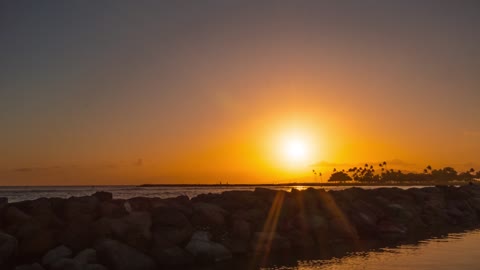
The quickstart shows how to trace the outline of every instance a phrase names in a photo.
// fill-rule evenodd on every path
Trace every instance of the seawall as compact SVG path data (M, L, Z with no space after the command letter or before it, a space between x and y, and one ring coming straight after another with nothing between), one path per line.
M138 197L126 200L114 199L109 192L98 192L90 196L68 198L45 198L29 201L10 203L5 199L0 199L0 269L37 270L90 269L130 270L186 268L199 265L213 265L238 260L253 268L275 258L292 258L308 256L319 258L339 256L345 252L393 245L418 240L445 233L479 227L480 223L480 185L467 185L462 187L442 186L409 189L389 188L368 189L352 188L340 191L326 191L322 189L293 190L289 192L258 188L254 191L227 191L220 194L203 194L190 199L185 196L167 199Z

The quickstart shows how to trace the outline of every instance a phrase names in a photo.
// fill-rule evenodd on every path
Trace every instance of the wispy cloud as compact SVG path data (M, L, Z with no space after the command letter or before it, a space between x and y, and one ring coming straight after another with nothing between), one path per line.
M133 166L139 167L143 165L143 160L142 158L138 158L133 164Z
M53 166L51 167L24 167L16 168L11 171L21 173L26 173L42 171L58 169L62 168L59 166Z
M334 163L326 161L319 161L321 162L317 162L310 165L312 167L344 167L351 166L354 164L338 163Z
M464 136L467 137L480 137L480 130L465 130L463 133Z
M144 164L144 158L139 158L130 162L126 162L116 163L112 162L86 165L82 166L72 165L59 166L37 167L20 167L9 170L10 172L21 173L31 173L43 171L51 171L60 170L67 169L65 170L74 169L83 169L104 170L102 169L114 170L126 167L142 167Z

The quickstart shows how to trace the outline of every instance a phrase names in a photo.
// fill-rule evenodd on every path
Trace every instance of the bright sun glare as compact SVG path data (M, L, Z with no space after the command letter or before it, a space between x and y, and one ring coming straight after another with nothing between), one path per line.
M309 150L308 145L305 139L298 137L292 137L294 138L289 138L284 141L283 144L283 153L287 161L291 163L303 163L307 161L308 160Z

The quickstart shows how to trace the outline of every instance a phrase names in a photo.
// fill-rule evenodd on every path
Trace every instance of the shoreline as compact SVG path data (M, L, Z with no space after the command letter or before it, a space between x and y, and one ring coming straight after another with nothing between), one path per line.
M293 186L316 187L333 187L337 186L342 187L384 187L407 186L417 187L436 186L450 185L457 186L467 185L471 182L460 181L450 182L432 181L434 182L412 182L390 183L362 183L358 182L336 183L330 183L326 182L322 183L314 182L295 182L272 184L274 183L263 183L257 184L253 183L235 184L194 184L190 183L184 184L175 184L171 183L161 184L150 184L152 183L140 184L102 185L0 185L0 188L30 188L28 187L37 188L62 187L94 187L98 188L105 187L289 187ZM473 184L480 184L480 180L474 180Z
M219 194L201 194L192 198L181 196L166 199L141 197L122 199L113 198L112 193L100 191L88 196L63 198L44 198L10 203L5 198L0 200L0 268L22 270L92 269L101 270L151 270L169 268L193 269L200 265L219 265L241 263L253 269L280 260L293 260L304 257L317 258L338 257L350 251L366 250L413 242L447 233L471 229L480 228L480 185L441 186L404 189L389 187L366 189L356 187L340 190L309 189L287 191L267 189L263 186L256 185L255 191L225 191ZM129 258L128 263L122 258Z
M451 186L458 186L469 185L470 183L465 181L451 182L446 182L434 181L432 182L424 182L382 183L341 183L322 183L300 182L296 182L276 184L253 184L249 183L245 184L145 184L137 185L137 187L293 187L297 186L310 187L368 187L384 187L407 186L417 187L438 186L442 186L446 185ZM480 183L480 182L476 181L475 183Z

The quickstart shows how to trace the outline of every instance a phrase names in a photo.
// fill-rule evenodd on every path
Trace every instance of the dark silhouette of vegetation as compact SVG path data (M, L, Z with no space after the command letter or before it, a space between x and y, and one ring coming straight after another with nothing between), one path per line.
M348 181L353 182L372 184L400 184L405 183L418 184L447 183L470 182L480 178L480 172L472 168L464 172L457 172L453 167L446 167L439 169L434 169L429 165L420 173L404 173L400 170L388 169L385 161L378 164L379 170L376 171L373 165L366 164L360 167L353 167L346 170L338 171L334 169L332 174L328 181L331 182L341 182L343 183Z
M340 172L335 172L333 173L328 181L331 182L342 182L351 181L352 179L348 174L342 171L338 171Z

